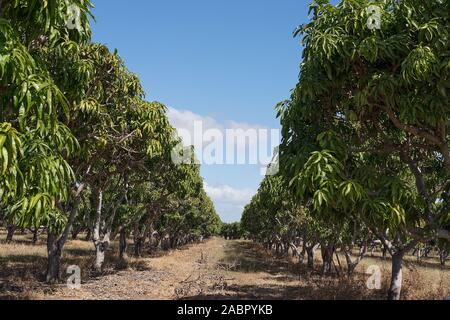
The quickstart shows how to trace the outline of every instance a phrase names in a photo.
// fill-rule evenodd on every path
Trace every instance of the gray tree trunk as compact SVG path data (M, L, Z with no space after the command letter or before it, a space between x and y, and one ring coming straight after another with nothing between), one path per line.
M302 264L303 264L305 259L306 253L306 249L304 245L302 246L302 250L299 255L299 263Z
M105 259L105 254L107 249L109 245L109 242L105 241L98 241L95 243L96 251L96 256L95 265L95 269L100 272L103 270L103 266Z
M401 296L402 284L403 278L403 274L402 270L403 264L404 251L399 251L392 256L392 271L391 282L388 294L388 300L400 300Z
M61 248L58 240L56 235L49 232L47 239L47 245L48 259L46 279L47 283L54 283L60 279L60 268Z
M105 259L105 253L109 245L109 236L108 234L101 238L101 232L103 221L102 216L103 192L101 188L100 188L95 191L96 211L96 215L94 228L93 233L93 240L96 251L96 256L94 268L101 273Z
M353 262L351 255L352 254L347 251L348 250L344 250L346 260L347 264L347 275L350 276L353 274L355 269L357 265L355 262Z
M364 244L362 244L360 248L358 257L354 260L352 258L352 247L350 246L344 246L343 249L345 255L347 266L347 276L351 276L354 272L359 263L361 262L365 255L367 251L367 246L364 242Z

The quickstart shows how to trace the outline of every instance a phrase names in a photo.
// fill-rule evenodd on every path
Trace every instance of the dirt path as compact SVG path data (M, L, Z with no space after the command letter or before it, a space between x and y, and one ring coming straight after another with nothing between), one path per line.
M60 285L49 294L38 294L33 298L42 299L132 299L136 300L145 299L226 299L241 298L246 299L269 298L292 298L292 290L298 290L298 276L289 270L289 262L282 263L278 261L273 264L268 261L265 253L252 243L244 241L226 241L222 239L216 238L203 243L171 252L167 255L156 258L147 258L140 261L138 270L126 270L88 280L78 289L69 289L64 285Z

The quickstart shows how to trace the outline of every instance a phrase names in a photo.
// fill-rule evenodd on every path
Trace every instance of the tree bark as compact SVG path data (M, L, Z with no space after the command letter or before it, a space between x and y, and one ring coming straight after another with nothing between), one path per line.
M303 264L305 259L306 253L306 248L304 244L302 247L302 250L299 255L299 263L302 264Z
M109 245L109 242L105 241L98 241L95 243L96 251L96 256L95 265L95 269L100 272L103 270L103 266L105 259L105 253Z
M332 270L333 257L334 251L334 244L321 244L322 261L323 259L322 272L325 276L326 275L330 274Z
M134 240L134 254L136 257L140 257L142 256L143 246L143 241L142 237L137 236Z
M431 145L433 145L438 148L443 157L444 161L444 165L448 171L450 168L450 149L445 139L434 135L429 132L413 126L402 123L395 113L388 104L384 109L387 113L388 117L397 128L415 136L421 137L427 141Z
M447 258L448 260L449 254L449 253L445 251L447 250L441 249L439 252L439 257L441 266L444 267L445 267L446 263Z
M358 257L354 260L352 258L352 247L346 246L343 247L343 249L345 256L347 264L347 275L350 276L353 274L358 264L361 262L365 255L367 251L367 246L366 244L362 244L360 248Z
M39 236L39 228L37 228L33 230L33 235L32 244L35 245L37 244Z
M403 268L403 260L405 252L403 251L399 251L392 256L392 271L391 282L388 294L388 300L400 300L402 287L403 277L402 266Z
M63 232L59 240L57 235L52 233L49 230L47 237L47 242L48 260L46 280L47 282L51 283L59 280L60 266L61 253L70 232L76 216L78 212L78 207L81 200L82 194L84 190L84 184L80 184L78 188L76 193L74 202L71 209L69 217Z
M48 259L46 279L47 283L54 283L60 279L60 268L61 248L58 240L57 239L57 235L49 232L47 238L47 245Z
M314 269L314 260L315 246L308 246L306 247L307 259L307 268L308 272L312 272Z
M95 189L95 197L96 215L94 228L93 233L93 240L96 251L95 269L100 272L102 271L103 265L105 258L105 253L109 244L109 240L106 236L101 239L102 217L103 193L102 188Z
M72 228L71 236L72 240L77 240L78 238L78 236L81 231L81 229L79 228Z
M141 257L142 255L144 245L145 241L144 235L146 230L145 226L140 226L139 222L136 222L134 226L134 231L133 236L134 234L134 255L137 257ZM141 231L141 227L144 229L142 230Z
M13 239L14 234L16 227L13 225L8 225L7 228L7 232L6 243L11 243Z
M119 258L126 261L128 259L127 250L127 241L125 228L123 228L120 230L119 241Z
M89 227L86 234L85 241L92 241L92 229L93 228Z

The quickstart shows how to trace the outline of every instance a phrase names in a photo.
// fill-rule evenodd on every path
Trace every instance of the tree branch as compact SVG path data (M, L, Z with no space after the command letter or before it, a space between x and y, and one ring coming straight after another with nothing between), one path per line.
M413 126L402 123L396 115L394 111L388 106L381 106L386 112L389 118L395 126L399 129L416 136L423 138L437 147L438 147L444 159L445 167L450 171L450 149L447 143L427 131L421 130Z

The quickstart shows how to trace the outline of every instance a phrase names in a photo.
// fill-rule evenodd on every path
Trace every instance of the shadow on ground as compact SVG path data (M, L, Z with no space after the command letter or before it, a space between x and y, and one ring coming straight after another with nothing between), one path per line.
M239 242L230 242L225 249L225 257L218 263L218 268L228 271L247 274L262 273L267 274L261 278L261 283L251 284L233 284L226 287L223 292L186 297L182 299L193 300L252 299L285 300L344 300L385 299L385 290L369 291L365 286L364 274L356 274L351 278L334 276L322 277L318 269L309 275L304 266L291 260L274 256L266 251L260 246L251 242L241 241Z
M65 273L68 267L74 265L79 266L81 270L82 282L87 283L95 282L101 279L103 276L117 273L122 270L130 269L138 271L143 271L150 270L144 261L134 260L130 260L127 264L118 258L116 246L112 246L108 252L105 260L104 271L100 273L94 270L95 253L92 248L77 248L65 247L61 261L60 273L61 280L59 285L49 285L45 283L45 278L47 263L47 257L39 254L8 254L4 256L0 256L0 300L16 300L14 299L26 300L31 298L31 293L39 292L46 294L51 294L56 290L58 286L65 285L65 280L71 275ZM36 248L32 244L25 242L13 242L16 244L24 244L25 248Z

